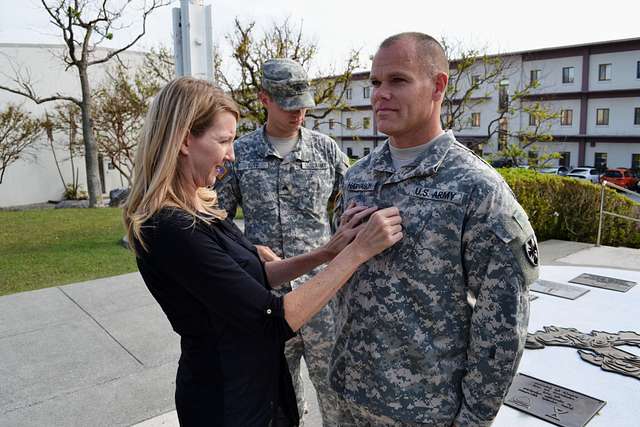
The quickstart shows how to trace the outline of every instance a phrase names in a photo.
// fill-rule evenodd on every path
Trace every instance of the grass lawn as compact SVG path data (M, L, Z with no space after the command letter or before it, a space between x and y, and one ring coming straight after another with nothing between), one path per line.
M121 219L121 208L101 208L99 209L53 209L18 211L0 211L0 295L3 295L116 275L136 271L135 259L131 252L123 248L119 243L124 234L124 230Z

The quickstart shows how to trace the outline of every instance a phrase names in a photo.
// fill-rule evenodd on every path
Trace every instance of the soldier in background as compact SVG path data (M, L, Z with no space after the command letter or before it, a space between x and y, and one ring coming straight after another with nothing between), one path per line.
M448 62L439 42L422 33L403 33L384 40L374 58L370 77L373 88L372 103L378 129L390 139L347 171L337 212L353 202L369 206L398 206L403 220L404 240L362 265L337 296L336 340L330 367L330 383L340 397L341 426L385 425L488 426L494 419L518 367L526 337L529 314L528 286L538 275L537 243L527 216L500 175L475 154L456 141L452 131L443 132L440 120L442 99L448 83Z
M272 59L263 64L260 99L267 111L267 121L264 126L237 140L234 146L236 163L228 166L226 175L216 184L220 205L233 217L238 206L243 207L246 237L255 244L264 259L299 255L317 247L329 240L331 232L327 210L329 202L333 200L348 166L348 159L330 137L302 127L307 109L315 106L306 73L298 63L287 59ZM304 392L300 378L300 359L303 355L316 391L324 425L336 426L336 397L328 385L328 364L335 337L333 305L330 303L298 332L297 337L287 341L285 352L293 379L301 417L304 412ZM302 276L278 293L284 294L307 280L308 276Z

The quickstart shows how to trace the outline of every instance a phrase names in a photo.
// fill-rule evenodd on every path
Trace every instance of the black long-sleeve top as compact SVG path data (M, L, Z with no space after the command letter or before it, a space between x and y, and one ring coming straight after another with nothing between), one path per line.
M283 299L271 293L264 268L253 245L247 241L231 220L214 221L210 224L197 220L180 209L164 208L144 224L143 235L148 251L138 247L137 265L147 286L167 316L173 328L181 337L181 354L176 382L176 406L181 425L237 426L298 425L295 397L283 352L284 342L295 335L284 318Z

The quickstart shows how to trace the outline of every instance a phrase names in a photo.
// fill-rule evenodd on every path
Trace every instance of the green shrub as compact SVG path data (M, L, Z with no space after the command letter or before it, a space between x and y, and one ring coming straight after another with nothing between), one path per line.
M497 169L512 189L518 200L529 216L532 225L539 240L557 239L592 243L596 242L600 209L601 187L588 181L548 174L541 174L530 170L514 168ZM601 242L604 245L640 248L640 223L606 215L604 219ZM640 204L635 202L611 189L606 189L605 210L611 212L640 219Z

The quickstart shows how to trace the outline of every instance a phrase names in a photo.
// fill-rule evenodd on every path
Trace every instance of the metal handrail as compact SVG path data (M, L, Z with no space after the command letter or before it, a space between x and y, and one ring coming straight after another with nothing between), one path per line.
M605 188L607 186L614 188L621 191L635 195L639 195L639 193L634 192L630 190L607 181L602 181L601 190L600 211L596 247L600 247L602 227L603 223L604 215L609 215L611 216L629 220L636 222L640 222L640 219L614 213L610 212L604 210Z

